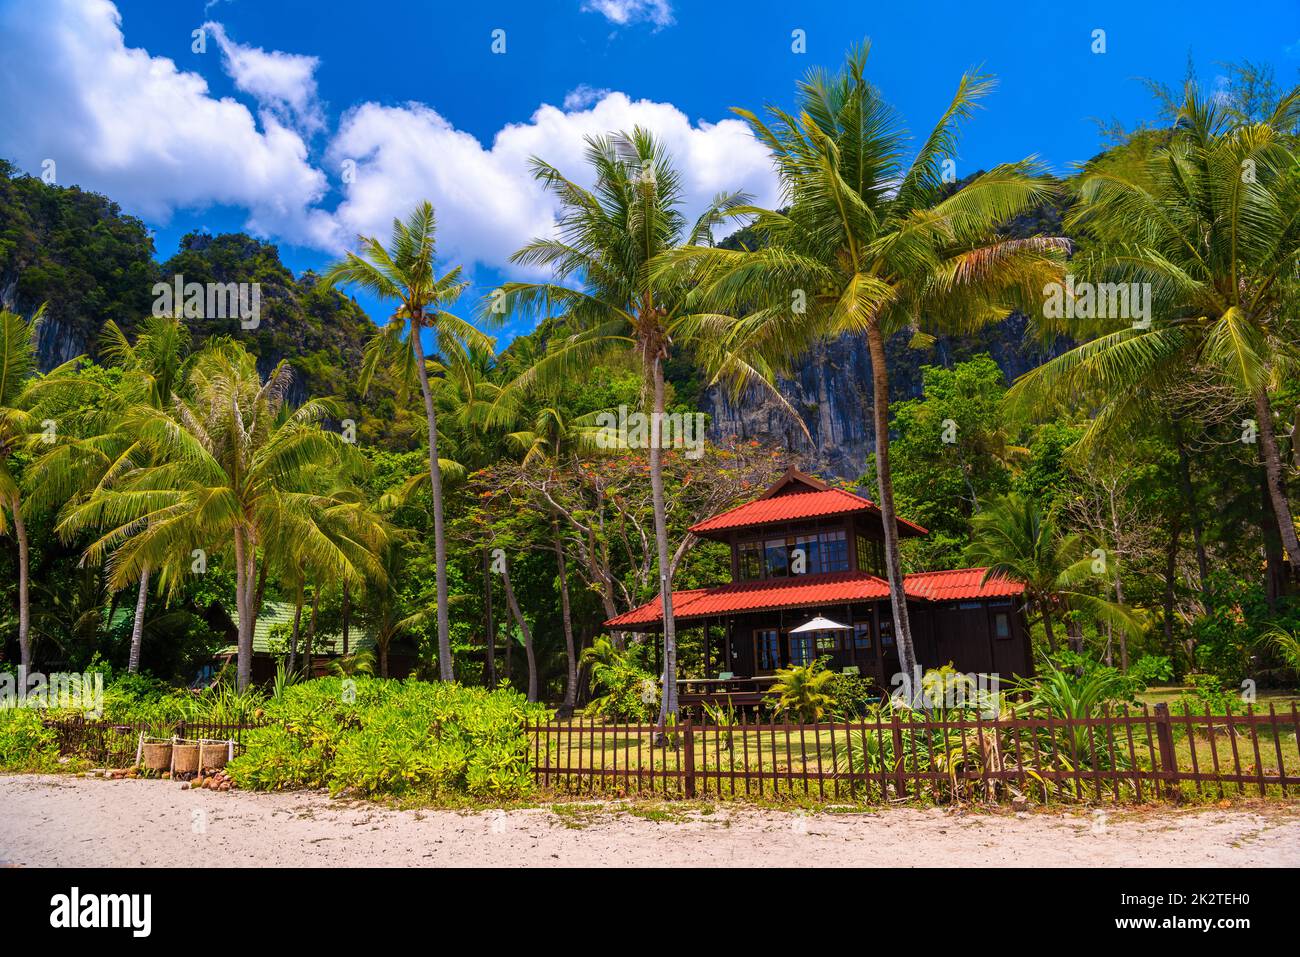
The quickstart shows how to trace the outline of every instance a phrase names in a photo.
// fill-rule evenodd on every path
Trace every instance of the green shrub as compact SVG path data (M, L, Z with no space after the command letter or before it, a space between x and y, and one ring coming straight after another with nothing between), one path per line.
M1169 656L1148 654L1138 658L1130 664L1127 676L1134 686L1135 691L1144 691L1152 684L1169 682L1174 678L1175 672L1172 660Z
M1195 670L1219 675L1228 686L1238 685L1246 677L1262 679L1260 683L1287 682L1288 673L1255 675L1252 664L1267 664L1274 657L1273 650L1260 643L1263 637L1280 629L1285 632L1300 632L1300 601L1286 595L1272 607L1259 581L1238 579L1226 572L1214 572L1209 580L1210 596L1205 613L1197 618L1191 627L1191 635L1195 641ZM1265 650L1264 661L1252 663L1252 657Z
M359 677L351 679L332 677L290 686L279 697L265 702L265 717L272 725L250 732L245 739L246 751L229 764L229 773L239 786L261 790L327 786L335 794L350 789L369 796L415 793L511 797L526 793L532 785L523 720L546 713L516 693L410 679L401 682Z
M859 719L866 715L870 707L881 699L881 694L870 681L859 675L848 675L836 672L827 683L825 690L833 703L832 710L836 718L843 720Z
M1224 687L1224 681L1219 675L1210 673L1193 673L1186 676L1186 680L1191 686L1190 692L1184 692L1180 697L1175 707L1175 713L1188 710L1194 713L1203 713L1208 709L1211 714L1225 715L1240 710L1240 694L1238 690Z
M44 726L42 710L23 707L0 708L0 771L29 772L45 772L58 768L59 753L55 731Z
M791 717L803 723L813 723L823 719L836 703L828 692L828 684L836 675L826 670L824 657L806 665L798 665L776 671L777 681L772 685L765 701L773 710L773 714Z
M623 651L617 651L609 639L601 637L582 653L582 664L590 669L590 690L598 695L589 702L584 712L616 722L648 722L656 719L660 702L659 683L642 660L646 652L647 645L633 644Z

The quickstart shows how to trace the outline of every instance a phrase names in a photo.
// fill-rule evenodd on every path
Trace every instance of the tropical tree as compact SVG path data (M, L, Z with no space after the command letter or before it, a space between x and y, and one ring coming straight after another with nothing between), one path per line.
M755 216L751 229L761 242L755 250L684 249L664 255L661 271L696 281L702 355L708 367L733 371L737 389L762 374L789 367L793 360L831 337L865 334L871 359L876 474L896 637L901 667L910 674L917 665L904 593L889 450L889 376L884 343L896 331L965 331L1006 316L1011 308L1039 302L1043 283L1059 275L1065 241L1053 238L1012 239L1002 235L1003 224L1051 197L1053 189L1030 160L995 167L956 188L950 183L959 128L993 84L987 75L964 75L950 104L909 163L901 120L864 75L868 47L853 48L843 69L834 76L815 68L798 87L796 114L769 106L766 120L747 110L736 110L772 154L782 189L782 211L744 208L736 211Z
M1013 492L993 500L972 518L972 540L966 551L967 560L987 567L982 583L997 579L1009 579L1024 583L1026 608L1041 618L1050 650L1056 652L1055 624L1072 609L1121 628L1136 629L1140 624L1126 607L1100 598L1086 590L1087 585L1097 582L1099 573L1093 567L1097 559L1087 551L1079 535L1061 533L1051 512L1045 511L1033 497Z
M1253 406L1268 495L1293 576L1300 576L1300 542L1286 489L1270 394L1293 380L1300 366L1297 262L1300 258L1300 154L1292 130L1300 116L1300 87L1291 90L1263 120L1254 121L1188 82L1168 144L1153 150L1143 164L1092 161L1082 174L1072 223L1090 238L1089 246L1073 265L1083 279L1122 283L1150 291L1150 317L1107 316L1102 334L1020 377L1007 396L1010 407L1027 412L1059 400L1099 410L1081 441L1084 446L1159 419L1170 395L1205 377Z
M532 428L509 433L506 441L522 456L521 463L526 469L531 467L549 471L573 466L579 453L591 453L601 448L602 431L596 422L601 413L595 412L570 418L561 408L553 405L543 405L533 410ZM565 693L561 709L564 717L571 714L577 702L578 658L575 643L565 542L556 508L549 503L544 503L548 509L552 544L556 560L567 661Z
M378 560L388 553L397 533L387 520L368 510L366 493L360 488L360 480L364 475L363 458L350 455L339 461L326 458L301 470L295 488L302 493L311 493L338 506L321 514L319 520L323 531L332 538L354 538ZM296 676L306 584L312 582L312 599L305 660L308 676L312 674L312 657L320 600L326 592L340 592L344 611L343 632L345 647L347 642L348 612L355 580L326 552L321 556L299 548L292 538L278 536L263 543L263 565L292 591L295 608L290 634L289 671ZM391 586L389 565L383 564L383 575L366 579L362 600L368 600L372 591L385 591ZM363 520L358 523L352 521L359 512Z
M160 411L169 409L176 393L184 388L190 334L177 316L149 316L144 320L133 344L115 322L108 320L101 331L101 353L105 364L122 372L119 380L81 376L71 363L32 386L32 392L38 408L66 407L70 397L79 407L79 421L59 430L55 440L32 466L27 479L33 501L45 505L67 507L93 494L97 488L119 480L148 459L139 437L125 428L127 410L140 402ZM154 569L145 566L139 573L127 671L139 671L150 579Z
M508 416L517 393L571 379L607 349L631 349L641 365L644 404L650 415L649 463L659 575L657 584L664 612L664 685L660 721L677 712L677 647L672 605L670 553L664 496L661 423L666 404L664 366L674 344L689 340L696 325L687 311L688 284L680 279L653 276L650 266L667 250L711 245L713 228L747 200L743 193L720 194L693 224L684 215L682 181L667 152L648 131L638 128L629 133L587 138L586 159L594 174L595 187L587 190L541 159L532 160L533 175L560 200L557 237L535 239L513 254L514 263L551 269L554 282L507 282L485 302L484 315L512 311L548 315L558 309L568 335L553 341L547 352L504 388L502 406Z
M357 452L339 435L322 429L320 423L338 410L328 401L314 400L292 410L284 402L293 374L283 361L262 381L254 357L238 344L217 340L195 357L187 396L174 398L170 410L139 403L127 411L123 427L138 437L149 461L66 511L58 526L65 533L85 528L107 529L86 548L87 561L106 562L110 587L119 588L137 580L144 569L175 565L177 555L190 556L194 549L234 559L238 629L237 685L242 692L250 682L260 549L281 550L290 542L310 568L328 568L358 588L384 573L374 550L386 540L383 526L363 502L317 491L307 479L321 469L340 468Z
M469 323L446 311L468 285L461 277L461 267L454 267L439 277L435 272L436 246L435 242L436 222L433 206L425 200L404 221L394 220L389 247L374 237L359 237L361 255L350 252L326 271L321 282L331 286L347 282L395 305L392 315L368 345L362 372L361 391L365 395L375 371L382 365L393 371L402 390L418 379L424 405L428 439L429 477L433 504L437 597L438 658L441 679L447 682L455 680L450 644L443 499L443 478L439 463L437 417L422 340L424 331L430 332L437 347L444 353L463 343L490 351L493 341Z
M32 436L40 430L40 421L26 408L29 380L37 370L35 337L43 314L42 308L29 320L7 310L0 310L0 534L8 534L11 526L18 553L18 592L20 665L25 669L31 669L29 574L30 570L29 542L24 521L22 492L13 468L14 454L28 444Z

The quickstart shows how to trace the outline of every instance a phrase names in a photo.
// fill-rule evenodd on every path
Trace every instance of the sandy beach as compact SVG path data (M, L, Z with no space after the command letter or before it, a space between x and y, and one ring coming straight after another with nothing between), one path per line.
M1024 812L891 808L873 812L801 813L727 806L631 806L595 803L505 811L395 810L314 793L189 792L173 782L44 776L0 776L0 863L21 866L544 866L997 866L1001 865L1300 866L1300 804L1263 804L1222 808Z

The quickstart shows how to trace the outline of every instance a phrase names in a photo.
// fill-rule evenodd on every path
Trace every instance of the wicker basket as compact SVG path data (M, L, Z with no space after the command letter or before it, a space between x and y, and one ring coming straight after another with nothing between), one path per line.
M159 772L167 771L171 769L172 752L173 746L171 741L145 741L142 746L142 765L149 770Z
M200 743L200 768L205 771L210 770L218 770L224 768L228 761L230 748L228 740L204 739Z
M200 746L198 742L187 741L183 739L177 739L172 746L172 774L196 773L199 769L200 763Z

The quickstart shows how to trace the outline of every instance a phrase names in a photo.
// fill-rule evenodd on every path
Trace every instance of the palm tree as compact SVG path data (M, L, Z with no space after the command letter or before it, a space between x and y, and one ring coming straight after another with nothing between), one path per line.
M1136 629L1140 624L1125 606L1109 602L1082 589L1085 584L1096 579L1092 556L1086 552L1079 535L1060 533L1053 515L1041 509L1036 499L1017 493L1010 493L992 501L972 518L972 539L966 550L966 560L987 567L982 583L994 579L1010 579L1024 583L1026 608L1040 616L1051 653L1057 650L1054 623L1072 609L1122 628Z
M396 305L387 325L369 342L362 372L361 390L364 395L377 368L382 364L394 371L403 390L418 378L424 404L429 448L429 476L433 504L437 595L438 651L440 674L443 681L454 681L449 631L442 473L439 466L437 419L421 336L428 329L443 352L462 342L490 351L493 341L467 322L446 311L469 284L460 279L461 267L454 267L439 278L434 271L436 219L432 205L425 200L404 221L394 220L389 247L372 237L358 237L363 255L348 253L345 259L330 266L322 278L324 285L350 283Z
M29 571L29 545L23 513L24 506L21 489L11 467L14 453L29 444L31 437L40 430L40 420L28 411L26 390L37 369L35 336L43 314L44 306L29 320L7 310L0 310L0 535L9 532L6 510L12 521L13 533L17 545L19 578L18 583L20 665L28 671L31 667Z
M136 581L144 568L164 568L197 548L234 558L238 628L238 688L242 691L250 682L260 547L263 561L291 545L303 557L306 568L329 568L341 580L363 587L367 577L380 578L383 573L373 550L386 539L383 526L362 502L317 491L309 478L323 470L342 468L356 453L338 434L323 430L318 423L338 411L332 403L315 399L292 411L284 402L293 374L283 361L262 381L254 357L238 344L217 340L198 354L191 370L189 396L175 397L166 411L141 402L126 413L123 428L138 436L149 461L66 511L58 526L65 533L85 528L107 529L86 550L87 561L107 563L110 588Z
M101 335L104 362L123 371L120 383L81 378L69 367L57 370L32 388L39 407L64 405L68 392L76 395L86 414L78 429L66 428L29 471L28 482L35 502L66 507L87 497L104 484L119 480L147 458L138 437L123 427L127 409L140 402L160 411L169 408L175 393L184 387L190 334L177 316L147 317L133 344L113 321L106 322ZM139 670L151 568L144 567L139 576L127 671Z
M1300 117L1300 86L1292 90L1265 121L1251 122L1189 82L1168 145L1155 150L1143 165L1123 167L1096 160L1083 171L1073 224L1092 238L1092 247L1075 267L1090 280L1145 284L1151 294L1151 323L1112 318L1104 333L1021 377L1006 396L1011 409L1033 410L1051 401L1099 410L1081 442L1086 448L1107 434L1121 435L1137 423L1153 421L1192 376L1206 375L1253 405L1268 494L1293 574L1300 577L1300 544L1287 492L1269 396L1300 370L1300 328L1294 306L1300 253L1300 152L1290 131Z
M777 670L776 675L777 680L769 690L774 712L782 714L793 714L800 723L817 723L836 704L827 687L835 677L835 673L822 667L818 661L807 665L799 665Z
M1039 301L1043 281L1058 276L1065 241L1051 238L1009 239L999 233L1003 223L1049 198L1053 190L1029 160L983 172L955 191L945 179L960 127L993 84L988 76L963 75L953 100L910 163L904 162L906 141L898 117L864 75L868 47L852 49L845 67L834 77L814 69L799 86L796 115L770 106L767 121L747 110L736 110L772 153L783 190L784 212L745 208L763 245L755 250L691 249L663 256L661 272L687 275L698 283L702 356L708 366L732 371L738 388L757 376L788 367L799 356L831 337L865 333L872 362L875 461L896 639L902 668L911 674L917 665L904 595L889 452L889 380L885 344L890 334L907 329L965 330L1005 317L1012 306Z
M387 521L367 508L365 494L359 486L361 461L352 455L339 462L327 459L301 470L296 487L299 492L310 492L337 505L319 516L322 529L331 538L355 541L375 557L385 555L396 532ZM291 537L278 536L263 543L264 568L274 569L279 580L292 587L295 598L295 610L290 639L289 672L296 675L296 670L306 583L311 580L313 589L308 643L304 657L309 677L320 597L325 592L335 588L342 593L344 649L347 647L348 608L355 581L326 553L324 562L316 560L312 553L300 549ZM367 579L363 592L389 588L388 566L384 565L384 574L377 579Z
M712 229L747 199L742 193L721 194L692 225L683 214L681 178L664 149L647 130L637 128L631 133L587 138L586 158L595 175L595 187L589 191L564 176L559 169L535 157L532 162L533 175L560 200L557 239L535 239L515 253L511 260L527 266L551 268L555 281L546 283L509 282L484 304L484 314L513 310L548 315L558 307L569 336L551 343L548 352L503 390L503 406L509 407L515 393L569 379L604 351L614 348L631 349L641 364L644 402L651 416L649 459L661 600L664 614L664 690L660 721L677 712L677 650L673 615L660 425L665 408L664 366L674 343L688 339L695 325L686 311L688 284L672 278L653 278L650 265L664 252L683 247L702 247L712 242ZM561 284L574 279L581 287Z
M504 433L490 422L490 413L501 389L494 380L495 358L490 349L471 343L468 347L452 338L443 342L443 358L427 362L435 376L431 381L438 426L439 470L443 485L463 480L468 474L489 466L503 454ZM493 589L487 553L484 549L483 579L484 599L488 626L485 644L486 679L489 686L495 686L495 651L492 622ZM402 483L387 492L381 499L381 507L386 509L413 503L429 485L427 472L408 475ZM436 619L436 606L426 610ZM448 604L455 604L457 598L453 595Z
M188 350L189 333L175 317L149 317L134 345L130 344L115 323L110 320L105 326L105 334L110 342L104 356L141 380L151 405L160 409L165 407L182 382L185 355ZM141 569L127 671L137 672L139 668L145 610L149 586L150 568Z

